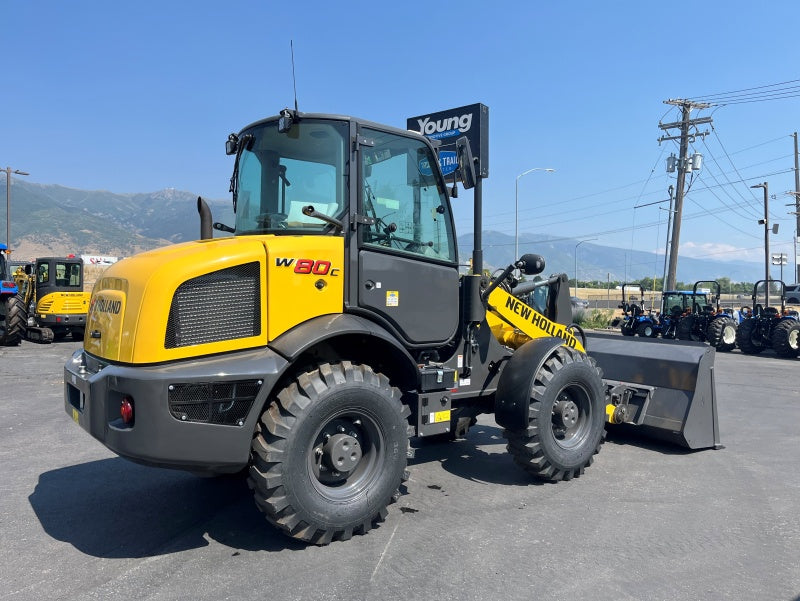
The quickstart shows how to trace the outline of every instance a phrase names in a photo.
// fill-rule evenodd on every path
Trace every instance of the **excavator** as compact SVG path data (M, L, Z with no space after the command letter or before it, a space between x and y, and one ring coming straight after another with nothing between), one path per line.
M88 307L91 294L83 290L83 261L73 256L67 257L46 257L38 258L32 263L18 268L13 276L18 287L27 316L26 337L33 342L46 343L63 339L70 334L73 340L83 340Z
M225 152L234 158L231 185L235 224L214 223L208 205L199 197L200 239L143 253L110 266L94 286L83 345L64 366L64 408L72 420L112 451L134 462L210 475L243 472L267 521L292 538L320 545L365 533L382 521L409 475L407 464L415 437L467 436L478 415L493 414L516 464L536 479L557 482L582 476L602 448L607 426L634 431L689 449L720 448L711 347L690 342L665 345L643 339L635 344L614 335L592 335L573 324L567 279L563 273L521 282L545 271L545 258L531 253L516 258L493 278L484 275L481 236L483 149L473 154L468 136L460 136L445 160L458 166L452 178L473 191L475 220L471 270L464 274L451 205L457 201L441 169L438 142L422 134L353 117L284 110L228 136ZM471 120L460 118L452 129L465 129ZM214 229L234 235L214 238Z

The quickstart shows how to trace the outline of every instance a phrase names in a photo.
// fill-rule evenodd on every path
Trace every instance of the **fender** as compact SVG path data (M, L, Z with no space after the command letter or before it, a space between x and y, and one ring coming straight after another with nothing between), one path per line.
M536 338L527 342L517 349L509 359L501 374L495 396L495 420L498 425L510 430L520 430L528 427L529 421L529 409L532 385L536 374L555 349L565 343L561 338Z
M323 341L345 335L355 334L374 337L387 344L404 360L400 366L402 372L413 382L417 382L417 363L397 339L377 324L363 317L347 314L328 314L311 319L293 328L272 341L268 346L291 362L307 350Z

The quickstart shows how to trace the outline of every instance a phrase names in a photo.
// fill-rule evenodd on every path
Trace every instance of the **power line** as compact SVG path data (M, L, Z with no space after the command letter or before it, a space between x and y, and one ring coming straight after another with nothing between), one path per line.
M799 80L788 81L726 92L694 97L690 100L697 101L702 101L717 105L725 105L758 102L788 98L800 96L800 85L788 85L791 84L798 84Z

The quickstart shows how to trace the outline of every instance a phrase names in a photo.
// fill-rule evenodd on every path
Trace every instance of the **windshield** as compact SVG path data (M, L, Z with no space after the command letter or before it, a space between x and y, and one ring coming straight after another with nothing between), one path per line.
M9 275L7 272L7 265L5 255L4 253L0 252L0 280L4 280L9 279Z
M244 148L239 159L236 216L236 234L328 232L334 227L318 219L304 215L301 208L310 205L318 212L337 218L343 217L347 209L347 138L350 124L343 121L330 121L307 119L294 124L288 133L278 133L277 122L261 124L245 132L240 138Z

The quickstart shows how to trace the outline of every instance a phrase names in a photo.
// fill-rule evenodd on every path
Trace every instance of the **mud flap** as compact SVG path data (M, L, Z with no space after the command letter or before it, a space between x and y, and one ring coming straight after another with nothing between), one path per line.
M607 392L607 417L609 422L635 426L642 435L693 449L721 448L719 433L714 376L715 349L705 344L686 342L671 342L643 339L634 340L611 335L587 334L587 351L602 370Z

